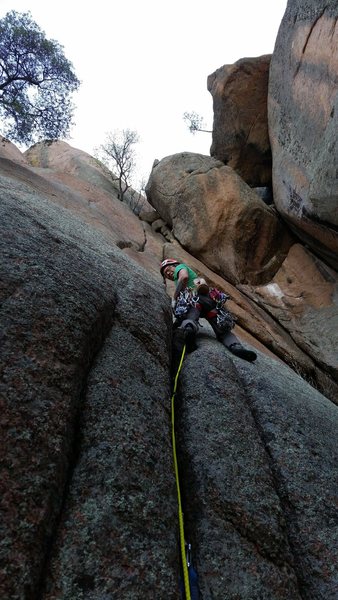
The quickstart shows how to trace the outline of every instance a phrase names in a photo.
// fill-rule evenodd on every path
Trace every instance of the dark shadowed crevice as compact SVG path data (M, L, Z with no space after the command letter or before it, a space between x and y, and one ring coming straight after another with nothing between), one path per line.
M125 240L120 240L116 242L117 247L121 249L122 250L130 248L135 249L139 252L144 252L147 240L145 228L143 222L142 224L144 236L144 240L140 243L136 244L135 241Z
M131 241L121 240L116 242L117 247L121 249L122 250L126 249L124 248L129 248L133 247L133 243Z
M142 244L141 246L140 244L140 248L139 250L140 252L144 252L146 247L147 241L147 236L145 226L146 225L142 222L141 221L144 235L144 240Z
M302 49L302 53L304 56L308 42L315 27L317 23L321 18L325 12L325 8L318 16L311 26L311 27L307 36L304 44Z

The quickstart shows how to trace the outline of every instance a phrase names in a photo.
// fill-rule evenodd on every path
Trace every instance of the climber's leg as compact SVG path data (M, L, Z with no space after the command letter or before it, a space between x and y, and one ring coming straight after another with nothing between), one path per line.
M230 352L239 357L250 362L256 361L257 355L254 351L244 348L237 337L230 331L223 332L217 324L217 319L212 317L209 321L215 333L217 338Z
M199 312L194 309L190 309L187 313L184 318L176 328L175 327L173 332L172 355L172 375L175 377L181 358L184 346L186 346L186 350L188 353L194 351L196 348L196 335L199 329L198 320Z
M254 351L244 348L236 336L230 332L226 334L220 339L221 343L227 348L228 348L230 352L239 357L249 362L255 361L258 355Z

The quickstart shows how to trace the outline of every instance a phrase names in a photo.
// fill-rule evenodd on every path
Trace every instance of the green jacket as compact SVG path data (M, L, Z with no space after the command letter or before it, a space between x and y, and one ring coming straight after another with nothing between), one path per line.
M177 285L179 271L183 268L187 270L188 274L188 278L187 287L189 288L193 288L195 287L194 282L194 278L195 280L198 276L192 269L182 262L181 264L177 265L174 272L174 281Z

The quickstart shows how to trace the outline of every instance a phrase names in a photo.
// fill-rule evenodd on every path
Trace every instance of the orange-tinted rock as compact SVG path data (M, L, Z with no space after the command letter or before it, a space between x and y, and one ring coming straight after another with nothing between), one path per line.
M27 164L27 161L25 157L15 145L7 139L0 135L0 159L7 159L19 163Z
M65 142L41 142L26 151L24 155L32 167L27 175L28 180L38 173L51 200L60 204L75 214L80 215L85 221L101 231L103 236L135 259L139 263L156 273L161 256L161 243L155 250L156 238L151 238L151 245L147 246L147 229L125 203L117 201L117 190L112 181L110 172L100 163L86 152L73 148ZM148 251L152 244L152 251Z
M274 200L278 210L290 223L297 235L336 269L338 265L338 184L337 176L338 150L337 132L338 128L338 59L337 4L320 0L308 4L298 0L288 4L278 35L271 63L269 86L269 130L272 148Z
M312 357L313 361L329 372L338 382L338 274L325 264L308 250L304 249L300 244L295 244L291 249L281 268L268 285L255 288L254 293L260 303L290 334L295 343Z
M285 257L291 243L291 237L275 211L266 205L256 193L237 175L235 171L221 162L206 156L190 153L181 153L164 158L153 169L146 189L149 202L172 228L174 236L185 249L208 266L212 270L234 283L243 282L267 282L278 269Z
M224 65L208 77L207 86L213 98L214 121L212 138L211 155L231 167L251 186L271 186L271 151L268 131L267 108L268 79L271 55L265 55L255 58L244 58L231 65Z

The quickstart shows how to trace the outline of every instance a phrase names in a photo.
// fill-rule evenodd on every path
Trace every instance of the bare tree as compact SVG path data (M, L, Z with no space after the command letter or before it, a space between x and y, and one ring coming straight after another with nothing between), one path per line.
M195 112L191 112L191 113L186 112L183 114L183 118L187 125L191 133L194 134L198 131L210 133L212 133L212 131L210 130L204 129L205 125L204 124L203 117L199 115L199 114Z
M128 203L132 211L138 216L141 211L146 200L145 191L146 183L146 179L147 178L143 177L140 182L138 186L138 190L131 189L130 194L130 199Z
M118 196L122 202L126 193L131 184L131 178L136 166L135 155L136 157L135 144L139 142L139 137L137 132L129 129L125 129L121 131L116 130L112 133L107 134L106 142L100 146L101 156L101 160L111 171L113 181L117 181L119 190Z

